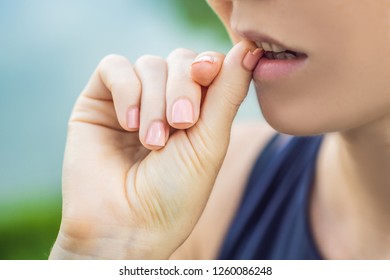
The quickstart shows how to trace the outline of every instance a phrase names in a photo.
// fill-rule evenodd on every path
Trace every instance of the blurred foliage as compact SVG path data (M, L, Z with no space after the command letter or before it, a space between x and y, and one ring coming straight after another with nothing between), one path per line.
M61 198L59 197L49 197L31 198L28 200L13 200L0 203L0 259L47 259L58 232L61 216Z
M178 13L183 19L183 24L188 24L191 28L203 30L212 30L215 34L216 38L228 43L231 41L223 25L217 16L205 0L170 0L173 4L172 6L176 9Z

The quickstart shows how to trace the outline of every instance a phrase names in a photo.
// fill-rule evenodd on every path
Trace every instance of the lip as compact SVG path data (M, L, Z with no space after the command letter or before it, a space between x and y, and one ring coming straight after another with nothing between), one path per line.
M265 57L261 57L253 73L253 78L256 82L260 83L265 82L270 82L284 78L289 76L294 73L299 71L304 65L307 60L307 55L293 59L287 60L283 60L269 59Z
M260 32L252 30L242 30L237 32L241 37L254 42L265 42L274 44L286 49L300 54L296 59L285 60L267 59L265 56L261 57L253 73L253 79L258 83L274 81L289 76L295 72L299 71L304 65L307 60L308 56L303 50L298 47L294 46L289 46L272 37Z
M238 34L242 37L250 41L255 42L264 42L271 43L275 45L278 45L283 48L289 50L299 53L305 54L305 52L299 48L294 46L289 46L278 40L274 38L263 33L262 33L255 31L247 30L245 31L238 31Z

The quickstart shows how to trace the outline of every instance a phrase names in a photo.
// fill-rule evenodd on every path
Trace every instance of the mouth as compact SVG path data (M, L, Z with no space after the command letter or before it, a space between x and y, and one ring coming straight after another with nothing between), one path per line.
M237 30L237 32L241 37L253 42L259 48L263 49L264 53L253 72L253 78L256 84L272 83L284 79L289 78L289 79L293 78L293 74L295 74L302 70L309 60L307 55L300 47L294 46L288 46L273 38L263 33L261 33L255 30Z
M289 50L289 49L278 44L267 42L256 41L255 43L257 47L261 48L265 51L263 55L263 57L268 59L271 60L290 60L302 58L307 57L307 55L293 50Z
M308 56L305 53L291 49L282 45L271 41L254 41L257 46L265 51L263 55L260 59L253 73L253 76L255 83L259 84L272 82L287 78L287 77L291 78L293 74L299 72L303 67L306 64Z

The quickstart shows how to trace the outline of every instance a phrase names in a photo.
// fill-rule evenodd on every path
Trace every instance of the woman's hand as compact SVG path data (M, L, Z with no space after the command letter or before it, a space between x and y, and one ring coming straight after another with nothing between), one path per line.
M88 84L78 99L70 119L63 171L63 213L60 231L50 257L55 258L153 259L168 258L190 234L204 208L228 147L231 125L239 106L246 95L254 66L261 55L261 51L249 52L255 47L247 42L241 42L234 47L225 58L221 53L209 52L199 55L187 50L180 49L171 53L166 61L158 57L143 56L133 65L125 58L118 56L109 56L102 60Z

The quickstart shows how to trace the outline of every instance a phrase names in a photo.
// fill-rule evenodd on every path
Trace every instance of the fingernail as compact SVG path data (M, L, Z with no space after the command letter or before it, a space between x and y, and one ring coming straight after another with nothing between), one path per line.
M127 127L130 129L138 129L139 127L139 108L137 107L133 107L129 109L127 113Z
M214 63L214 58L210 56L206 55L202 56L201 56L195 59L192 63L193 64L199 63L202 62L207 62L211 64Z
M260 48L256 48L254 51L250 51L249 49L248 53L245 56L242 63L244 68L248 70L248 71L252 71L255 67L257 64L263 53L263 52Z
M174 104L172 108L172 122L175 123L193 123L194 119L193 112L193 110L191 102L187 99L182 98L177 100Z
M158 121L159 122L153 122L149 128L146 138L146 144L154 146L158 146L161 147L165 146L165 132L164 125L162 122Z

